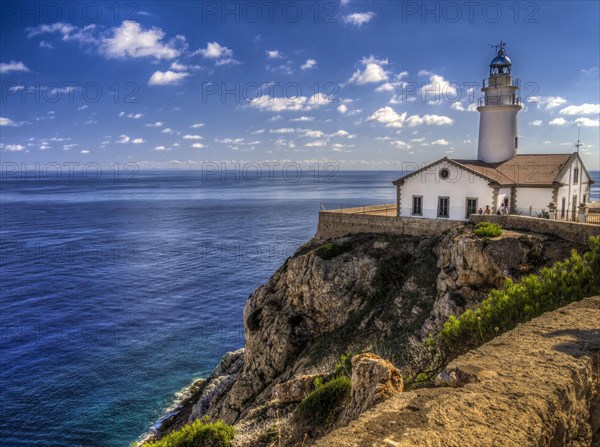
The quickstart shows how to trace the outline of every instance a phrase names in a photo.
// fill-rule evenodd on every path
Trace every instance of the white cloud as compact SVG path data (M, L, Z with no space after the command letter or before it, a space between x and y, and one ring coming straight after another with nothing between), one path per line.
M199 123L195 123L190 126L192 128L200 128L205 126L205 123L197 122Z
M307 70L315 68L317 65L317 61L314 59L307 59L305 63L300 67L302 71L303 70Z
M165 85L176 84L185 78L189 76L189 73L183 72L174 72L170 70L165 71L167 72L155 71L151 77L148 82L149 85Z
M280 72L284 74L290 75L294 73L292 66L293 65L292 61L289 61L283 64L273 66L268 64L265 68L270 71L275 72Z
M193 135L187 134L182 137L182 138L186 140L199 140L203 139L203 137L199 135Z
M215 139L215 143L216 142L224 144L244 144L245 142L244 138L226 138L222 139Z
M30 70L29 69L23 62L11 60L10 62L6 63L0 63L0 73L3 74L7 74L11 72L29 72Z
M348 111L348 107L344 104L342 104L337 107L338 112L344 114Z
M563 115L577 115L596 114L600 114L600 104L591 104L586 103L579 105L574 105L561 109L559 113Z
M568 124L567 120L563 119L565 118L559 117L561 118L556 118L550 121L549 124L549 125L558 126L562 126Z
M379 109L367 118L367 121L375 121L386 125L386 127L392 127L401 128L405 123L408 127L412 127L420 125L450 125L454 123L452 119L446 116L431 115L427 114L422 117L418 115L413 115L407 118L407 113L398 114L390 106Z
M17 144L9 144L4 146L3 147L8 151L13 152L17 152L21 151L25 149L24 146Z
M430 144L435 145L440 145L445 146L449 145L449 142L447 140L443 139L439 139L434 141Z
M118 138L120 139L116 141L116 143L123 144L128 143L130 141L130 137L129 137L126 135L122 135Z
M377 83L387 81L389 78L389 74L384 70L383 65L387 65L388 63L387 59L381 60L377 59L373 56L361 59L361 63L366 67L362 72L359 68L348 81L348 83L353 84L361 85L369 83Z
M353 135L352 135L348 132L344 130L341 129L330 135L332 137L343 137L352 138L355 136Z
M169 68L170 70L179 71L186 71L188 68L188 66L177 61L173 61L175 62L172 62Z
M291 133L295 133L296 130L293 128L282 128L278 129L273 129L269 130L269 133L276 134L282 134Z
M534 120L529 122L529 125L534 126L540 126L544 123L543 122L542 120Z
M527 101L529 103L536 103L538 108L551 109L561 106L567 102L567 100L561 97L557 96L550 96L546 97L540 96L530 96Z
M233 58L233 51L226 47L222 46L216 42L208 42L206 48L198 50L192 55L199 54L208 59L216 60L215 61L216 66L231 64L235 64L240 63Z
M259 129L250 133L253 135L255 135L264 134L265 130L266 129Z
M0 117L0 126L6 126L17 127L21 124L15 122L9 118L5 117Z
M376 88L377 93L378 92L393 92L395 89L396 88L394 84L392 83L387 82Z
M201 149L205 147L204 144L200 143L194 143L193 145L192 143L192 148Z
M164 151L166 150L165 146L157 146L152 150L159 151Z
M316 140L305 144L305 147L323 147L327 145L327 141L325 140Z
M375 17L375 13L370 11L366 12L360 13L354 13L343 17L345 22L356 26L360 28L364 24L369 22Z
M100 44L98 37L94 33L96 30L96 26L91 24L81 28L67 23L58 22L51 24L45 24L35 27L31 27L27 28L29 38L39 35L46 34L52 34L57 33L61 35L63 41L76 41L82 43Z
M278 112L285 111L310 111L332 102L326 96L321 93L318 93L310 97L298 96L300 97L273 97L266 95L252 99L249 103L250 106L258 109L264 111Z
M396 113L391 107L384 107L379 109L367 118L367 121L375 121L386 125L386 127L402 127L404 122L406 118L407 113L405 111L401 114Z
M163 122L157 121L157 122L149 124L146 124L147 127L161 127L165 124Z
M145 142L146 141L142 138L138 138L131 140L131 143L136 144L141 144Z
M600 125L600 120L596 120L590 119L586 117L582 117L575 120L574 120L573 124L578 125L584 127L599 127Z
M127 56L135 58L144 57L153 57L157 59L172 59L180 55L181 51L175 47L177 39L172 40L169 42L163 42L165 34L160 28L154 27L144 30L138 22L132 21L124 21L121 26L113 29L112 36L103 40L100 47L103 54L110 58L122 58ZM183 39L181 36L179 40Z
M455 121L446 116L432 115L427 114L422 117L415 115L411 116L406 119L406 123L408 127L412 127L420 125L437 125L435 126L444 125L452 125Z
M423 99L433 97L433 102L439 102L445 99L455 99L457 96L457 90L455 86L444 78L443 76L431 73L428 73L430 82L422 87L421 91Z
M451 105L451 109L463 112L476 112L477 110L477 105L474 103L469 104L466 109L464 106L462 102L456 101L458 102L453 102Z
M318 130L310 130L306 129L302 131L303 136L309 138L320 138L324 137L324 133L322 131Z
M403 149L409 149L411 146L405 142L400 140L395 140L390 142L390 144L391 144L398 148Z
M314 121L314 117L304 116L300 116L300 117L288 120L291 122L309 122Z
M84 149L79 152L82 154L89 154L90 152L90 150Z
M78 111L81 111L87 109L88 107L87 105L83 105L83 106L77 108Z
M282 54L278 51L276 50L267 50L266 53L268 58L271 59L276 59L283 58Z
M170 134L174 133L173 129L169 128L166 128L161 131L161 132L166 134Z

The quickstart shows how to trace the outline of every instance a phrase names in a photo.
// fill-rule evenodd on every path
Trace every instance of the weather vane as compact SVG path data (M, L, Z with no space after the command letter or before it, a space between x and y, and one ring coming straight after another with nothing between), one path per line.
M502 41L501 40L499 44L490 44L490 47L494 47L498 53L499 51L505 52L505 49L506 43Z

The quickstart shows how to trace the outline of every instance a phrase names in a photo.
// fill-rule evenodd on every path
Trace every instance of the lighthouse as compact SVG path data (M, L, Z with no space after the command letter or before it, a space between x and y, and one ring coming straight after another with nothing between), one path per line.
M518 133L517 114L522 107L519 95L519 80L511 75L512 63L505 51L505 43L501 42L497 47L497 56L491 61L490 66L489 78L484 79L482 88L483 96L479 101L479 105L477 109L480 114L478 149L478 160L488 163L499 163L513 158L517 155L518 143Z

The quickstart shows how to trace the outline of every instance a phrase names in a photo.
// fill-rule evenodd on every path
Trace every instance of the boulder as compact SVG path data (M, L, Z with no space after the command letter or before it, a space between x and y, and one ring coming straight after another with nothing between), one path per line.
M381 358L374 354L370 353L354 355L352 362L352 402L342 418L346 422L356 418L361 413L393 395L403 391L403 380L399 370L390 362Z

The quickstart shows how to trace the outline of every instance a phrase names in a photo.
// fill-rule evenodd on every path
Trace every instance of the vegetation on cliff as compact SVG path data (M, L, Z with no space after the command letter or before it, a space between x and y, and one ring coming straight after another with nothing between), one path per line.
M199 419L190 424L186 425L179 429L170 433L157 441L145 444L146 447L231 447L235 432L233 427L220 421L212 423L205 419Z
M425 340L424 346L431 354L428 367L419 373L416 380L428 379L438 372L452 359L487 342L499 334L505 332L546 312L555 310L572 302L600 293L600 237L591 237L589 250L583 256L573 249L570 257L551 266L542 268L538 275L528 275L517 282L507 279L503 288L492 290L487 298L475 309L466 311L458 317L451 316L438 334Z
M488 222L481 222L476 225L474 230L474 234L480 237L499 237L502 233L502 229L499 224Z

